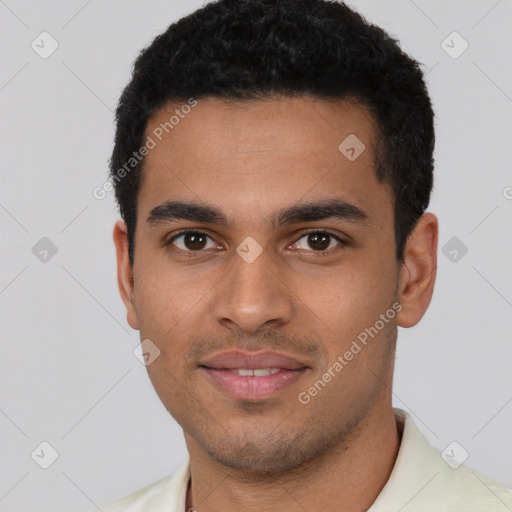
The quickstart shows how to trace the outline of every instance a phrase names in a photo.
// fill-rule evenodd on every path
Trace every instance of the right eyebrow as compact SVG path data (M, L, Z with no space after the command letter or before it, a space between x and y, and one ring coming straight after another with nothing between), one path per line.
M204 204L179 201L167 201L162 204L152 209L148 218L147 222L154 225L175 220L187 220L201 223L202 222L222 225L228 228L230 224L224 214L214 207Z

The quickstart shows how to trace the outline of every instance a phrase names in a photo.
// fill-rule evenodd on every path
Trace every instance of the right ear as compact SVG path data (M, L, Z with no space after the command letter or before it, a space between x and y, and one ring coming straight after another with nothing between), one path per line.
M138 330L139 328L133 299L134 283L132 271L132 267L129 260L129 254L127 228L124 220L118 220L114 227L113 234L113 238L116 250L117 262L117 276L119 292L127 310L127 320L129 324L133 329Z

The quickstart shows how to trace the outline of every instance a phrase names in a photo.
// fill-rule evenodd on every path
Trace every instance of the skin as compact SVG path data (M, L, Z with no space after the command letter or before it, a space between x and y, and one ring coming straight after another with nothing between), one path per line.
M402 266L396 261L393 219L393 192L390 186L377 180L374 170L375 124L365 108L355 102L300 98L273 98L251 103L227 103L214 99L203 99L146 157L139 196L133 269L129 263L125 224L118 220L113 233L117 253L118 283L130 326L157 345L162 353L146 369L164 406L183 428L191 463L191 482L187 494L186 510L193 507L199 511L363 511L369 508L389 479L400 445L391 399L397 328L417 325L428 307L433 293L437 262L438 219L431 213L424 213L408 240ZM237 347L249 350L274 349L298 359L309 367L297 382L262 401L237 401L218 390L198 365L204 357ZM340 197L367 212L367 221L358 223L333 218L271 228L265 222L276 211L296 203ZM306 406L298 401L298 394L309 389L364 330L374 323L397 301L403 308ZM228 228L217 224L179 220L151 224L147 220L152 209L170 199L205 202L220 209L233 224ZM367 148L354 162L346 159L337 147L350 134L356 134ZM171 245L163 244L182 228L200 229L208 234L199 251L182 236ZM249 264L235 250L248 235L257 241L264 251ZM330 237L327 251L310 242L304 231L314 228L322 234L326 229L349 243L345 245ZM147 125L146 135L173 114L176 104L156 112Z

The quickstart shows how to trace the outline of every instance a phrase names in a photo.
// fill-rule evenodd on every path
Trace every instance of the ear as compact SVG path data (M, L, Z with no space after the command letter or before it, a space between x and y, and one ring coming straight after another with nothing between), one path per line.
M117 276L119 292L127 310L127 321L132 328L137 330L139 329L133 297L134 293L134 284L132 270L129 260L127 228L124 221L118 220L114 227L113 234L113 238L116 250L117 262Z
M419 218L413 231L408 238L404 252L404 260L399 272L399 292L398 299L403 309L397 314L397 324L402 327L411 327L415 325L421 320L429 305L432 297L436 275L437 266L438 220L434 214L426 213Z

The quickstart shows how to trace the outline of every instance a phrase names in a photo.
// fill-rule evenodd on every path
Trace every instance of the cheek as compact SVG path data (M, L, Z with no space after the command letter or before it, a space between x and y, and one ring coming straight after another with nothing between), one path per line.
M148 265L143 273L139 275L134 291L134 296L141 335L148 337L152 335L160 336L180 323L186 315L193 312L194 307L200 307L197 286L188 283L174 273Z
M301 289L298 295L304 298L305 312L313 321L320 320L319 324L331 364L340 356L345 354L356 340L373 340L377 352L385 350L386 343L380 344L378 340L388 337L394 323L395 311L391 308L395 300L395 272L392 268L384 272L380 263L360 260L349 269L340 269L328 279L316 281L315 286ZM362 354L352 357L364 365L367 357L373 357L371 350L362 350ZM386 316L387 323L383 324L380 316L388 311L392 312ZM374 330L377 322L378 335ZM372 339L367 330L375 335ZM380 357L380 353L373 356ZM357 366L357 363L349 366Z
M168 360L168 354L163 352L160 357L147 367L148 375L154 388L162 403L168 411L175 419L179 421L182 411L186 409L192 400L192 390L187 388L182 376L177 373L176 362Z
M370 319L382 312L381 308L387 309L387 304L393 296L394 284L392 272L383 270L381 265L360 258L356 261L351 261L343 264L322 276L317 276L313 279L296 279L295 284L297 297L320 318L336 326L341 323L348 326L353 323L358 326L364 318Z
M171 272L167 269L158 271L149 265L145 268L150 269L141 275L135 288L136 308L141 340L148 339L157 345L160 351L159 357L147 367L148 373L159 393L170 387L175 388L178 382L186 378L187 369L183 368L183 362L187 354L188 344L188 338L200 330L201 321L205 318L205 313L208 297L207 291L212 287L201 282L191 283L175 271ZM166 393L174 393L170 388Z

